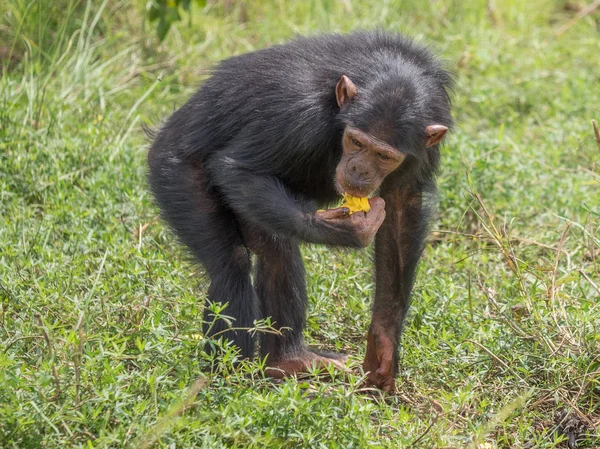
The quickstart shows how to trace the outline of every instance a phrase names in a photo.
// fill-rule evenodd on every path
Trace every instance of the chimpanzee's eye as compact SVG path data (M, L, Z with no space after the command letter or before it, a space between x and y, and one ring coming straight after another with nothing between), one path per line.
M389 156L383 153L378 153L378 157L382 160L386 161L392 159Z
M363 144L361 142L354 138L351 138L351 142L354 146L358 148L362 148L363 146Z

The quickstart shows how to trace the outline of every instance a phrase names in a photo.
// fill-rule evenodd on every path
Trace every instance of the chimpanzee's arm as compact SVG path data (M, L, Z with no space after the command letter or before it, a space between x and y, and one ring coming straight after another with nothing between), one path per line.
M386 218L376 237L375 263L376 269L376 289L364 366L364 370L370 372L369 381L388 392L394 390L394 381L398 368L398 346L403 321L409 305L409 300L418 262L422 253L427 232L428 212L423 201L423 187L389 185L382 185L381 197L386 201Z
M306 242L340 246L355 247L363 246L350 227L342 224L333 224L321 219L315 215L315 206L310 202L294 198L281 180L274 176L258 173L247 166L231 152L227 150L213 156L208 165L211 178L224 196L227 203L241 218L257 225L269 233L295 237Z

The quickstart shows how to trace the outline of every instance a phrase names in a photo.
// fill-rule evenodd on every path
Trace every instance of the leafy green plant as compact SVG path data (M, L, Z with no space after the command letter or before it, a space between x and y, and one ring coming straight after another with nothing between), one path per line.
M160 41L164 40L172 24L182 20L181 12L184 11L190 14L192 0L152 0L147 4L149 22L157 22L156 27L156 32L157 36ZM201 8L205 7L207 2L206 0L195 0L196 5Z

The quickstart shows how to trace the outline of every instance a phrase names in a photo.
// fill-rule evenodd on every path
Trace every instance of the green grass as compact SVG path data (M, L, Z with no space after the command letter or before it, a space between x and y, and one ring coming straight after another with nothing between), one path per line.
M563 8L565 2L498 0L491 2L370 0L246 1L230 10L217 1L177 25L160 46L143 18L142 2L10 1L0 6L0 52L4 69L0 83L0 448L85 448L160 447L164 448L267 447L362 448L366 447L457 448L566 448L566 422L575 423L580 448L600 447L600 149L595 143L590 121L600 119L600 13L587 15L562 34L556 32L576 14ZM312 344L353 354L353 373L324 380L314 376L275 384L262 378L260 362L233 369L234 351L228 350L219 376L201 374L210 361L199 331L205 290L199 272L160 221L146 186L146 142L140 127L157 123L190 97L211 63L228 56L286 41L293 35L376 27L405 32L430 43L457 73L455 112L458 125L443 151L438 214L416 284L413 306L404 333L397 395L366 394L360 371L373 288L369 253L305 246L310 300L307 340Z

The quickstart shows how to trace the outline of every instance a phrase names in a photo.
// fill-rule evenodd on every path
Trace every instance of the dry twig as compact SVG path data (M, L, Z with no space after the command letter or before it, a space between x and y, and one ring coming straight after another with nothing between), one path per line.
M595 120L592 120L591 122L593 127L595 139L599 150L600 150L600 132L597 124Z
M567 23L557 30L556 35L558 37L568 30L584 17L592 13L600 7L600 0L597 0L592 3L586 7L582 9L570 20Z

